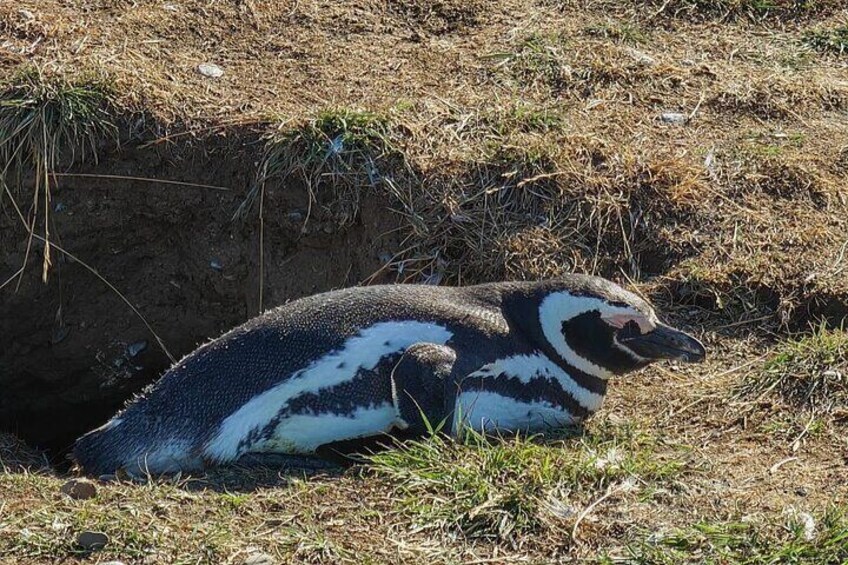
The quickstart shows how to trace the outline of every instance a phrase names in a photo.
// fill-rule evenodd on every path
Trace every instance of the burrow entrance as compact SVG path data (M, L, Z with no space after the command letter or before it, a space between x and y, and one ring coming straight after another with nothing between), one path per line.
M248 144L235 148L224 138L197 147L130 149L108 157L98 165L72 168L69 176L59 177L53 190L51 232L54 241L97 270L138 309L177 360L200 344L259 314L260 234L256 208L243 221L232 218L254 181L257 152ZM0 430L9 431L61 459L77 436L107 420L130 397L159 376L171 364L147 328L118 295L77 262L55 253L48 284L41 282L41 247L35 241L23 276L3 289L0 311ZM308 191L298 184L269 187L264 200L264 308L269 308L305 295L359 283L379 270L384 257L398 245L391 234L396 219L376 197L364 198L356 223L342 230L317 207L310 207ZM0 216L0 270L5 278L22 267L28 239L17 218L6 209ZM166 184L114 176L183 181L209 187Z

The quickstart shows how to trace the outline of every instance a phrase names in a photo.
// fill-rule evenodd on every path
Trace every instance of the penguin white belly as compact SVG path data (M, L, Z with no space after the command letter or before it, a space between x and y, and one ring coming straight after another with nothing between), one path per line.
M342 415L331 413L297 414L286 417L276 427L271 437L252 446L249 452L284 453L310 453L320 446L337 441L361 438L388 432L398 423L397 410L391 402L377 405L358 408L348 415Z
M489 391L473 391L462 393L457 397L453 429L458 434L464 428L470 428L477 432L498 430L514 432L519 431L535 432L570 425L579 422L569 412L544 401L524 402Z

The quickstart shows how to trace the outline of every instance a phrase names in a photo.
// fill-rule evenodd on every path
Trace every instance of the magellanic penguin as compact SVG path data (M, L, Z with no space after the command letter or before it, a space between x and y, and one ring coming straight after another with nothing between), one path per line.
M382 435L395 429L424 434L428 424L444 423L443 431L454 434L463 429L537 432L581 422L600 408L610 379L663 359L702 361L706 352L697 339L661 323L649 303L603 278L573 275L550 281L493 283L466 287L391 285L343 289L296 300L267 312L197 349L168 370L159 380L103 426L79 438L72 455L84 472L101 475L122 470L130 474L188 471L234 461L248 453L306 454L332 442Z

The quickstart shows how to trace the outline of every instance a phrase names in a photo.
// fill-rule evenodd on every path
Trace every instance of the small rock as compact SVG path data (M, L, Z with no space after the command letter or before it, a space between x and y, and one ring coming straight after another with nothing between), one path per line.
M210 262L210 267L214 270L219 272L223 271L223 266L219 259L212 259Z
M805 540L810 541L814 540L817 536L816 527L816 521L811 514L803 512L798 515L800 523L803 525L803 533Z
M109 540L108 536L105 533L92 531L86 531L80 533L77 537L77 545L87 551L95 551L103 549L108 544Z
M59 213L64 212L67 208L67 206L63 203L61 202L57 202L54 206L54 212Z
M95 497L97 493L96 485L92 482L86 479L71 479L63 484L60 490L64 494L75 500L87 500Z
M30 11L25 9L21 9L20 11L19 9L19 13L26 21L31 21L35 19L35 17L34 13Z
M304 218L304 214L299 211L292 211L287 214L287 219L292 222L297 223L301 222Z
M131 358L135 358L140 354L147 349L149 343L145 340L140 340L140 341L132 343L127 346L126 351L127 355Z
M661 114L660 118L663 123L675 125L685 125L688 121L688 116L684 114L680 113L670 112L665 113Z
M203 63L198 66L198 71L203 75L209 78L219 78L223 76L224 72L218 65L211 63Z
M243 561L243 565L275 565L276 561L273 557L267 554L263 553L254 553L249 556Z
M656 64L656 59L644 52L635 49L631 49L627 51L633 59L640 65L645 66L652 66Z

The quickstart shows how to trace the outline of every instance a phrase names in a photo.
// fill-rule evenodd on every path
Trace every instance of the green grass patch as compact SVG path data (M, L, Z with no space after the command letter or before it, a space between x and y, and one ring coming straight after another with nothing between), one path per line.
M840 4L835 0L653 0L648 4L659 5L663 14L677 16L700 17L717 17L727 19L736 19L741 18L757 21L774 18L783 19L810 16L829 13L839 8Z
M657 439L630 428L606 428L595 434L551 444L542 444L530 438L491 439L470 431L462 441L435 435L423 441L410 442L397 449L370 456L370 467L377 475L387 477L397 486L400 510L411 517L421 528L441 528L458 531L467 536L507 541L521 535L541 530L547 525L571 521L587 501L615 488L617 492L634 492L650 482L672 480L684 467L679 446L670 450Z
M791 511L786 513L782 521L770 522L755 520L716 522L702 522L691 527L662 534L654 534L646 541L632 548L633 562L648 564L706 563L739 564L793 564L797 563L840 564L848 561L848 520L845 509L832 507L818 517L807 513Z
M385 173L404 161L399 145L400 136L387 117L373 113L346 109L335 109L322 112L315 118L299 126L283 123L266 140L264 155L260 164L256 186L237 213L240 218L245 215L262 187L269 181L276 179L284 183L302 183L308 190L312 203L321 206L343 227L352 224L358 213L364 187L375 187L383 182Z
M774 396L796 406L806 408L815 413L829 413L835 409L848 407L848 334L842 329L829 329L821 327L812 334L797 340L785 341L759 371L754 372L747 377L736 392L739 397L756 398Z
M518 134L536 133L541 134L561 129L565 124L562 114L555 106L541 106L523 102L504 107L498 107L480 116L481 125L485 126L487 134L493 134L499 138L494 144L501 145L508 139Z
M819 30L807 31L804 35L803 40L806 44L819 51L834 53L841 55L848 51L848 25L846 25L827 30Z

